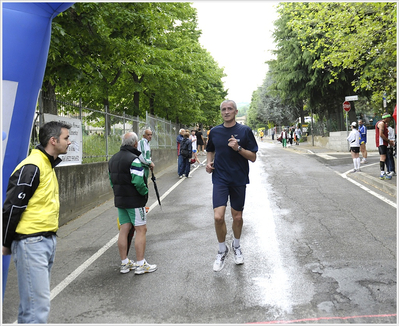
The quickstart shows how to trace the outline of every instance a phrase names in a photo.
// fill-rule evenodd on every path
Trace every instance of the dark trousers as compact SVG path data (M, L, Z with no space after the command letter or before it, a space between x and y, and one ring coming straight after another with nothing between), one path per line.
M178 174L180 177L183 173L184 175L183 164L183 156L179 155L178 158Z
M182 163L182 174L186 174L185 175L187 178L190 172L190 158L186 157L188 158L183 158Z
M387 172L396 172L395 169L395 163L393 153L393 148L391 147L392 148L387 148L386 160Z

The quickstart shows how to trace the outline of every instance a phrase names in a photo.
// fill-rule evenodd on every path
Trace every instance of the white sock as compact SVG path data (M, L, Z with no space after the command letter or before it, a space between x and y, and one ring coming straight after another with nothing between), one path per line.
M357 163L357 168L359 171L360 167L360 157L359 157L356 159Z
M145 261L145 259L144 259L140 261L137 261L137 265L141 266L144 265Z
M356 162L356 158L353 158L354 169L356 170L357 169L356 164L357 166Z
M225 242L221 242L223 243L219 243L219 252L225 252L226 250L226 246Z
M129 261L129 259L127 258L123 260L122 259L122 264L127 264Z
M238 239L234 238L233 242L233 246L236 248L238 248L240 245L240 239Z

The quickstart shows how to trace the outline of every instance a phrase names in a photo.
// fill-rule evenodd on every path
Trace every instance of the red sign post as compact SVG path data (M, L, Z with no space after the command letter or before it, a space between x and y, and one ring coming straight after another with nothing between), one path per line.
M343 109L347 112L349 112L351 108L351 105L349 101L344 101L343 104Z

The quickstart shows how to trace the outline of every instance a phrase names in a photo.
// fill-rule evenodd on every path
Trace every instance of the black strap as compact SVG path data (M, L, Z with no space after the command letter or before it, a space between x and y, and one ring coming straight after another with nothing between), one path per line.
M44 232L40 232L31 234L16 234L16 236L14 240L18 241L21 240L32 237L42 236L45 237L50 237L54 235L56 236L56 232L48 231Z

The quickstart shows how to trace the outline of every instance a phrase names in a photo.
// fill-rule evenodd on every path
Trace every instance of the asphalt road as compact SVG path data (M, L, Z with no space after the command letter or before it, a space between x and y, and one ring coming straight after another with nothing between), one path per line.
M396 323L396 256L396 207L388 204L381 197L392 198L382 191L377 196L343 177L343 173L352 168L350 154L337 154L335 159L292 148L284 149L276 143L262 142L256 163L250 163L250 179L244 213L244 229L241 242L245 259L244 265L236 266L230 254L223 271L216 273L211 269L217 252L217 243L214 231L211 198L211 178L202 166L192 171L192 178L178 179L175 166L156 176L162 199L162 211L157 204L152 185L149 204L146 258L149 263L158 265L158 271L147 275L120 274L117 240L116 210L109 201L60 228L56 258L52 274L52 303L49 323L75 324L232 323ZM15 269L12 262L3 307L3 323L12 323L17 319L18 297ZM227 218L229 244L232 238L230 213ZM133 247L129 258L135 258Z

